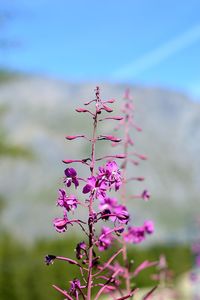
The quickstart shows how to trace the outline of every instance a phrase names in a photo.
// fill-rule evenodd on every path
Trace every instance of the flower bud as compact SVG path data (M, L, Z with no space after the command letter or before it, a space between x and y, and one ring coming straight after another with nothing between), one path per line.
M113 111L113 109L112 109L106 105L104 103L103 105L103 109L108 112L109 112L109 113Z
M86 137L83 135L77 135L73 136L66 136L65 138L68 140L73 140L79 138Z

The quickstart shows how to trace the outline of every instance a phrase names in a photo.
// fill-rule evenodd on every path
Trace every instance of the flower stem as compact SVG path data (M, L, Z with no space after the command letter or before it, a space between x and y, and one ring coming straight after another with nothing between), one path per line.
M93 212L93 201L94 193L91 193L89 201L89 217L88 221L89 233L89 253L88 258L89 256L88 269L89 269L88 273L87 296L87 300L91 300L92 280L93 275L92 274L93 253L94 239L94 230L93 225L94 227ZM99 94L99 87L97 87L96 90L96 110L95 114L93 118L94 119L93 126L93 133L91 142L92 142L91 162L90 166L91 176L94 176L95 160L95 153L96 135L98 119L98 113L99 99L100 101Z
M122 249L123 249L122 255L123 253L123 259L125 268L126 288L127 293L130 293L131 289L130 275L129 268L129 264L127 254L127 245L125 240L123 239L122 241L123 245ZM129 137L130 125L131 117L130 113L126 113L124 120L124 154L126 158L128 157L128 148L129 142L128 144ZM127 179L127 160L128 159L124 159L124 161L122 165L123 169L122 170L122 174L123 182L121 190L121 196L123 205L126 205L127 197L127 187L126 183Z

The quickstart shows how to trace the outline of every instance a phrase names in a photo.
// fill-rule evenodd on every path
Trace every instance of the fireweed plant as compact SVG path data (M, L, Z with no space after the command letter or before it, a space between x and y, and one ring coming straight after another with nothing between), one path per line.
M145 235L153 233L153 223L150 221L146 221L143 226L139 227L128 226L130 220L130 216L126 206L126 199L125 184L127 183L126 174L126 165L129 159L128 154L128 145L132 143L129 134L128 126L132 125L130 104L126 104L126 109L125 116L112 116L113 109L109 106L115 101L113 99L105 100L101 100L99 87L95 88L95 99L88 102L84 103L85 108L77 108L76 112L85 114L91 117L93 128L91 137L82 134L65 136L68 141L79 139L84 139L90 144L91 150L91 155L85 158L71 159L62 160L68 166L64 171L63 188L59 188L58 195L57 204L63 211L63 217L55 218L53 222L54 227L57 232L63 233L69 230L70 226L75 225L79 226L83 235L82 239L75 247L76 255L76 259L48 254L45 258L46 265L50 265L56 260L62 260L77 267L80 272L79 278L71 279L67 290L62 289L56 285L52 286L66 298L70 300L77 299L89 300L93 299L98 300L103 293L108 293L114 300L132 299L138 290L135 286L131 286L131 277L137 276L140 271L155 264L145 261L133 271L131 269L132 264L128 262L127 255L126 243L138 243L145 239ZM121 139L112 135L99 134L99 124L108 121L120 122L125 124L125 132L124 153L112 155L96 156L96 148L98 143L102 141L107 141L113 143L120 143ZM102 262L99 254L107 249L117 240L116 251L106 262ZM80 164L88 168L90 174L88 178L83 178L78 175L76 169L70 165ZM82 206L87 212L87 218L84 220L74 217L76 210ZM70 193L72 187L81 191L81 198ZM139 196L145 200L149 199L149 194L146 190ZM119 192L119 197L122 201L111 196L112 191ZM122 254L124 263L121 265L115 260ZM116 160L123 160L122 171L120 169ZM148 299L151 295L155 288L154 288L142 299ZM123 289L124 280L126 284L126 289ZM144 157L136 155L143 160ZM120 188L122 188L122 193L120 194ZM103 221L106 225L102 226ZM127 112L130 108L130 114ZM138 178L135 180L143 180Z
M128 167L130 164L135 166L139 165L141 160L143 161L147 159L147 155L140 154L132 150L132 149L135 144L132 138L131 134L134 129L138 132L143 131L140 127L136 125L134 118L134 112L135 108L133 103L133 99L130 93L130 89L126 89L125 93L123 98L124 102L121 110L123 118L115 128L115 130L121 129L124 138L120 144L123 147L124 159L122 159L121 168L122 182L120 192L120 197L122 202L125 207L128 200L131 199L141 199L147 202L150 198L150 194L145 188L140 194L136 195L130 195L128 192L127 185L134 181L138 181L141 182L145 180L145 178L141 176L129 176ZM123 252L123 273L119 274L125 278L126 292L130 293L132 284L131 279L137 276L140 271L149 267L154 266L158 264L158 262L150 262L146 260L136 269L133 272L131 269L133 261L129 262L127 254L127 246L131 244L138 244L143 242L148 234L152 234L154 231L154 223L150 220L146 220L142 226L131 226L129 221L129 226L124 229L121 240L118 239L122 246ZM113 146L119 145L119 143L113 142ZM155 288L151 291L153 292Z

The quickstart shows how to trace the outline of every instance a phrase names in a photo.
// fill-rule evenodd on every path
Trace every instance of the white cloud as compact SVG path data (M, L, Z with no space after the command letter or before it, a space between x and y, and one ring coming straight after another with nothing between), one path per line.
M186 48L200 40L200 23L181 34L170 40L153 50L147 53L141 57L120 68L112 73L111 76L112 79L120 80L127 79L131 79L143 72L157 65L169 57L178 52Z

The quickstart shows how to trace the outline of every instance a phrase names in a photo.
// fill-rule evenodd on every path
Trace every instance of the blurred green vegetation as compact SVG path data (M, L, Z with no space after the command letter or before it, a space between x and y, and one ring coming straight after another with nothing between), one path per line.
M10 299L15 300L26 300L64 299L50 286L54 283L64 289L68 289L68 281L78 276L77 267L61 261L55 261L53 265L46 266L44 262L44 258L46 254L52 254L62 256L67 256L74 259L75 257L74 249L78 241L77 237L71 236L66 239L65 235L60 236L61 238L57 240L44 240L36 242L34 245L27 245L16 240L10 235L3 233L0 239L0 300L6 300ZM137 266L143 261L147 259L152 261L157 260L161 254L165 254L169 265L169 268L174 271L175 278L181 274L191 269L192 265L192 256L189 245L156 245L148 247L132 246L129 250L129 257L135 261L133 266ZM153 267L142 271L134 282L143 287L155 284L150 278L151 274L155 273L155 267ZM112 251L105 251L102 258L107 259Z

